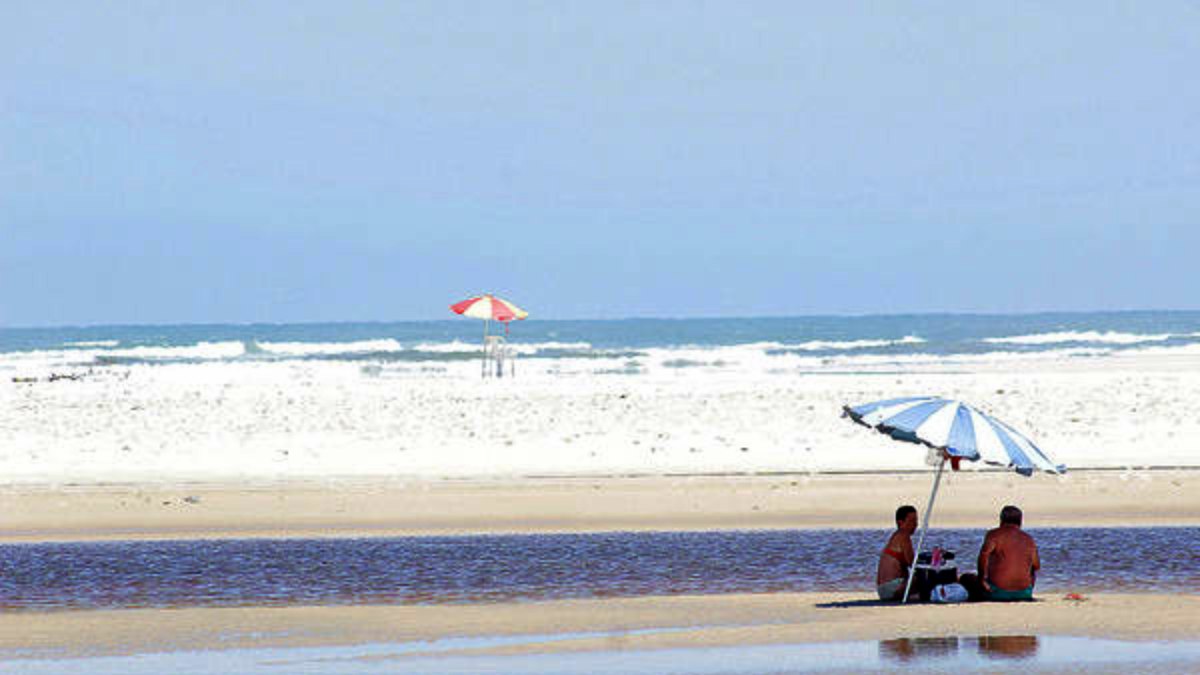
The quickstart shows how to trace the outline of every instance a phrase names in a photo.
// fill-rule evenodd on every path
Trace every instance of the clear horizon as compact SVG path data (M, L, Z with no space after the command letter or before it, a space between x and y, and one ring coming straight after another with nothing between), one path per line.
M699 318L1142 311L1200 310L1191 277L1200 240L1200 159L1191 140L1200 136L1200 90L1193 86L1200 8L1186 2L882 6L863 8L796 3L622 2L600 5L436 3L272 2L172 5L131 2L109 7L63 2L7 2L0 34L0 327L425 321L446 319L450 303L491 288L539 317Z

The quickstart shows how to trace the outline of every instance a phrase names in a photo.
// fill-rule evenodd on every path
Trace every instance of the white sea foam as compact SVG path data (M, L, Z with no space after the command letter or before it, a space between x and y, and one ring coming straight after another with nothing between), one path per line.
M1183 345L1169 346L1148 346L1122 353L1133 355L1160 356L1188 356L1200 354L1200 343L1192 343Z
M511 342L507 344L515 353L522 354L533 354L544 350L551 351L578 352L591 352L593 346L586 342L576 342L572 343L560 342L545 342L533 343Z
M563 356L555 359L518 360L520 369L527 375L549 376L591 374L598 375L646 376L652 379L665 376L676 378L689 372L724 373L731 377L757 377L783 373L845 371L876 371L882 369L937 366L971 367L990 363L1043 362L1105 356L1112 353L1113 349L1101 347L1077 347L1028 352L999 350L983 353L950 355L922 352L901 354L841 353L820 355L793 350L763 350L760 343L733 346L653 348L639 350L638 354L595 352L586 357Z
M847 351L901 345L926 344L926 339L913 335L909 335L899 339L869 339L838 341L830 340L815 340L798 343L775 341L764 341L741 343L729 345L700 345L696 344L649 348L660 350L679 352L710 353L726 351L745 352L830 351Z
M402 351L401 343L393 339L375 339L358 341L325 343L321 342L262 342L258 343L259 348L268 353L272 354L296 356L351 353L387 352Z
M909 335L899 339L869 339L845 341L826 341L816 340L783 347L787 349L792 349L808 351L824 351L851 350L884 347L897 345L926 343L924 339L913 335Z
M585 342L529 342L511 341L507 343L512 352L520 354L531 354L544 350L587 351L592 349L592 344ZM417 351L437 353L450 353L477 352L481 350L481 342L451 341L453 342L423 343L412 346L413 350Z
M194 345L162 347L158 346L143 346L112 350L105 354L115 357L147 359L154 360L185 359L218 359L242 356L246 350L244 343L237 341L221 341L219 342L200 342Z
M40 350L5 352L0 354L0 361L11 362L38 361L55 361L67 359L74 360L84 359L96 352L87 350L76 350L55 349L51 350Z
M455 353L479 351L481 348L481 342L468 342L455 340L450 342L420 343L415 345L411 348L416 351L435 353Z
M1170 339L1173 334L1141 334L1110 331L1105 332L1089 331L1065 331L1005 337L984 338L986 343L1037 345L1074 342L1089 342L1115 344L1135 344L1145 342L1158 342Z
M644 350L644 356L634 358L645 374L653 374L665 369L673 370L699 368L751 375L784 372L795 370L809 371L875 369L884 366L902 367L935 364L979 364L1016 361L1041 361L1104 356L1114 352L1110 347L1076 347L1027 352L1001 350L968 354L944 354L921 352L899 354L841 353L821 355L805 353L799 350L762 349L760 343L752 344L706 348L654 348ZM611 359L605 364L592 359L590 367L599 370L612 368ZM614 354L613 360L628 361L630 357Z
M1083 357L1096 357L1110 355L1113 350L1094 347L1079 347L1045 350L1031 353L1000 350L996 351L970 354L954 354L950 355L927 353L889 355L881 354L847 355L837 355L820 359L809 357L807 363L841 367L892 365L957 364L978 364L1019 361L1043 361L1069 359Z

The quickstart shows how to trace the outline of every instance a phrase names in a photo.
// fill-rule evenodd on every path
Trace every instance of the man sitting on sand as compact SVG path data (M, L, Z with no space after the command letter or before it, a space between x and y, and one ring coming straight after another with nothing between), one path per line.
M1040 566L1036 543L1032 537L1021 529L1023 514L1017 506L1007 505L1000 511L1000 526L988 532L981 548L977 564L978 576L964 575L961 581L968 589L972 598L997 601L1032 600L1036 574Z
M897 528L881 551L877 571L877 590L880 600L898 600L902 599L908 577L909 569L912 565L915 557L911 536L918 526L917 509L910 505L903 505L896 510L895 517Z

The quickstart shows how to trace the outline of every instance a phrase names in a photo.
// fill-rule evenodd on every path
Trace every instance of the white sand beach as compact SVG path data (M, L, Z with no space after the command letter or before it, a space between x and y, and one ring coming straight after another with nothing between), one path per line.
M470 362L451 372L426 373L413 364L368 370L351 363L299 362L117 366L93 369L77 380L0 383L0 471L6 484L227 482L354 478L416 479L906 470L923 469L924 450L881 437L840 417L841 406L892 397L932 393L967 400L1031 436L1052 457L1073 469L1200 465L1200 418L1186 413L1200 405L1200 355L1150 352L1079 359L1041 356L985 361L932 360L905 365L856 363L854 372L841 371L836 361L822 367L765 371L736 364L638 376L573 371L537 372L506 380L481 380Z

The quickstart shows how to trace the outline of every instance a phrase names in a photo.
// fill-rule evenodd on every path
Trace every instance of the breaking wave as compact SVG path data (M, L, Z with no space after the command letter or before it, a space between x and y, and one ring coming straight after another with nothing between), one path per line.
M1045 333L1002 337L984 338L983 342L994 344L1039 345L1069 343L1096 343L1126 345L1148 342L1162 342L1178 336L1169 333L1161 334L1141 334L1110 331L1103 332L1093 331L1065 331Z

